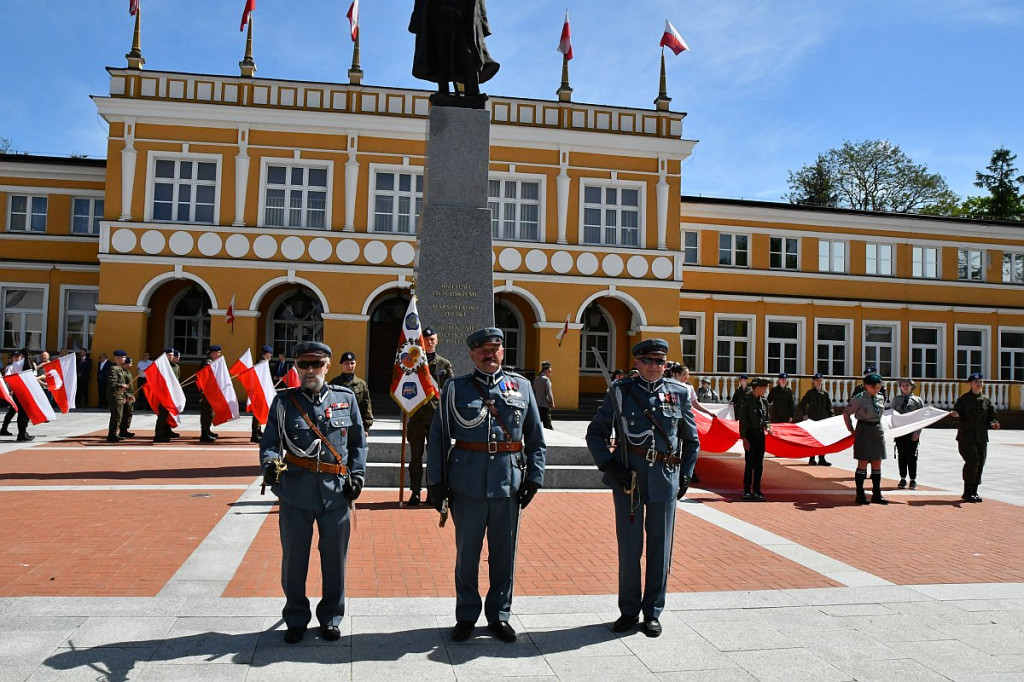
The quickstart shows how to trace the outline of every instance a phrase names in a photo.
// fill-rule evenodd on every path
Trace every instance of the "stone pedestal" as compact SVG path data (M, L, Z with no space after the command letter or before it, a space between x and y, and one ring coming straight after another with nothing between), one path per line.
M461 374L472 370L464 344L466 336L475 329L494 325L491 222L487 201L490 115L486 110L433 106L428 126L427 157L424 181L424 202L418 228L419 245L416 267L416 292L421 323L436 329L456 372Z

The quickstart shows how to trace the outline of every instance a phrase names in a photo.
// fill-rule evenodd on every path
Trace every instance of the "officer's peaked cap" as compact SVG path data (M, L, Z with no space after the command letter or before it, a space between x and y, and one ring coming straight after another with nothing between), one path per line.
M473 332L467 336L466 341L467 345L470 349L474 349L489 343L503 343L504 335L501 329L493 327L488 327Z
M642 340L632 347L632 356L637 357L647 354L654 353L668 354L668 343L664 339L656 338Z
M819 372L817 372L813 374L812 379L822 379L824 378L822 374Z
M294 349L293 353L296 358L306 355L321 355L327 357L331 357L332 353L331 347L321 342L310 341L297 344Z
M968 382L972 382L976 380L984 380L984 375L979 372L973 372L968 378Z
M174 353L174 349L170 347L168 347L163 350L163 353L168 354L172 354Z

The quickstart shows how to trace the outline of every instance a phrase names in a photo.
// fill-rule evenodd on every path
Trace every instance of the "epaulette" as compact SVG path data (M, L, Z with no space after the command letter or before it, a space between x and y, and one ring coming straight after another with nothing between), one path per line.
M668 377L663 379L664 383L671 384L681 387L685 384L682 382L672 377Z
M355 396L354 392L349 387L332 384L327 384L326 387L332 391L341 392L347 392Z
M522 375L516 372L510 371L506 371L503 373L507 376L520 379L526 381L526 378Z

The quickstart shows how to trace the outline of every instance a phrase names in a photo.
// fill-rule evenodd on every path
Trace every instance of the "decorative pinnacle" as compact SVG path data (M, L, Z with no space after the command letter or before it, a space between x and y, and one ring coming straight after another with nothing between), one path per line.
M253 17L250 13L248 21L248 25L245 54L243 60L239 62L241 76L246 77L253 77L257 69L253 57L252 47L253 45Z
M141 52L141 5L136 9L134 30L132 46L130 51L126 56L128 63L128 68L135 69L141 69L145 62L145 60Z
M353 52L352 63L348 73L350 84L357 85L361 84L363 73L360 66L360 36L357 32L353 45Z
M563 53L563 58L561 84L556 92L560 102L567 102L571 101L572 88L570 87L569 78L568 58Z
M657 110L662 111L668 111L671 99L667 94L667 84L664 48L662 48L661 56L660 77L660 84L659 95L654 101Z

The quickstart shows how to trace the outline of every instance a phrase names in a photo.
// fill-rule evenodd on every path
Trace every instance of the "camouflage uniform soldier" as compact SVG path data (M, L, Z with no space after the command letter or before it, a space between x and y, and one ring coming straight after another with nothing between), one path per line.
M342 373L330 381L331 385L341 386L349 389L355 394L365 430L368 432L374 421L370 396L368 385L365 381L354 374L356 366L356 355L350 351L346 351L340 357L340 362Z
M119 442L125 438L119 434L123 425L124 411L124 406L131 393L132 378L124 366L127 355L124 350L115 350L114 355L114 362L109 371L108 379L106 387L107 391L107 401L110 411L107 442Z

